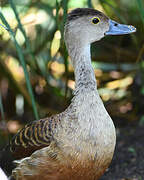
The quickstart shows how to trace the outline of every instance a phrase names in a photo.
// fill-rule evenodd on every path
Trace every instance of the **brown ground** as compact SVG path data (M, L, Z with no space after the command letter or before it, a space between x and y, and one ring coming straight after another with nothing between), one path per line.
M102 178L99 180L144 180L144 126L132 125L131 126L127 126L119 129L117 129L117 143L115 152L113 160L109 168Z

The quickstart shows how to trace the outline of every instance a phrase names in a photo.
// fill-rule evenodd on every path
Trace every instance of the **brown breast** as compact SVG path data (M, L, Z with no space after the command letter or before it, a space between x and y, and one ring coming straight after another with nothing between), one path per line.
M37 151L29 158L26 159L22 161L21 162L13 172L13 178L14 176L16 180L34 180L32 179L39 180L91 180L98 180L99 178L104 172L108 166L111 160L111 156L108 160L101 159L91 160L93 159L84 158L82 155L73 157L74 156L65 156L61 151L56 145L56 144L52 142L50 146Z

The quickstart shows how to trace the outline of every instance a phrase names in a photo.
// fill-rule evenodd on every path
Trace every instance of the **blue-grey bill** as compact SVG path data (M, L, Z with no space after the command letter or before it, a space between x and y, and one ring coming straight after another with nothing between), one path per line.
M107 35L116 35L129 34L135 32L136 32L136 28L134 26L130 25L120 24L112 20L109 20L109 30L104 34Z

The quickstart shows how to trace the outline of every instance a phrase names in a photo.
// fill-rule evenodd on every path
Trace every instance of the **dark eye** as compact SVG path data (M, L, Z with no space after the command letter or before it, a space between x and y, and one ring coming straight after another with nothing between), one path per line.
M97 17L96 17L92 19L92 23L94 24L98 24L100 21L101 20Z

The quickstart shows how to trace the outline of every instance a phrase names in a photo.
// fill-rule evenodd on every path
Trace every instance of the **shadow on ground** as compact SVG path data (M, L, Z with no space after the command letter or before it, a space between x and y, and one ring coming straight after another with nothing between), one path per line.
M128 126L123 128L117 129L117 141L116 148L115 152L114 157L111 164L109 168L102 178L99 180L144 180L144 126L132 125L134 126Z

